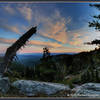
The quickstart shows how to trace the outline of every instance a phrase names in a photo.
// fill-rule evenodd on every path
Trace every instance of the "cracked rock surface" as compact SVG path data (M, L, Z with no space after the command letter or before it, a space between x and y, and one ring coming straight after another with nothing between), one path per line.
M13 82L12 85L13 86L17 88L18 90L19 88L19 92L26 95L27 96L33 96L39 93L45 94L48 95L54 94L60 91L65 90L70 90L70 88L66 85L56 83L44 82L35 81L27 80L20 80Z
M10 87L10 81L8 77L4 77L0 76L0 93L7 93Z
M78 96L92 97L100 97L100 83L86 83L80 86L77 86L79 87L72 89L76 91L74 95L75 96L79 97Z

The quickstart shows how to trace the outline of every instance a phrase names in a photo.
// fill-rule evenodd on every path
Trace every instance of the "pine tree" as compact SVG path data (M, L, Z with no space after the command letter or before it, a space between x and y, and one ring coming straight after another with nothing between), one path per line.
M95 77L94 72L93 68L92 70L91 68L91 81L93 82Z
M96 28L94 29L100 31L100 14L92 16L93 18L94 19L90 22L89 23L89 27L91 27ZM96 39L90 42L84 43L90 45L94 45L94 44L98 46L100 49L100 40L98 39ZM94 4L89 6L93 7L97 8L100 12L100 4Z
M48 47L44 47L46 48L43 48L43 58L46 58L50 56L50 52Z
M30 75L29 68L30 67L26 67L25 74L25 78L29 78L29 73Z
M87 82L87 77L86 73L85 73L81 75L81 82L83 83Z
M99 82L99 74L97 70L96 69L95 75L96 73L96 82Z
M94 27L95 29L100 31L100 21L99 23L100 19L100 14L98 15L94 15L93 17L93 21L91 22L89 22L89 27ZM98 9L99 11L100 9L100 4L94 4L89 6L94 7Z
M91 78L90 73L88 69L87 74L87 80L89 83L90 80L90 76Z

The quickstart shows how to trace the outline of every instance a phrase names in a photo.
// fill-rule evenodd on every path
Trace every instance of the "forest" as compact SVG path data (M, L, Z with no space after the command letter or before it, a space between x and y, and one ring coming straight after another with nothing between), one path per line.
M0 59L0 80L2 81L4 77L8 77L11 83L13 83L13 87L12 85L9 90L10 92L7 91L7 94L5 95L5 93L3 94L2 95L3 91L2 89L1 92L0 97L5 96L17 96L21 93L19 92L23 93L19 96L26 96L26 95L34 97L35 95L36 97L47 96L45 97L52 96L60 96L62 97L65 92L64 98L65 97L67 97L67 94L70 93L70 94L77 93L76 90L74 90L77 86L81 86L84 84L92 83L96 86L94 87L93 88L91 84L90 87L86 87L86 89L93 89L95 92L98 87L95 87L98 86L100 86L93 83L100 84L100 41L99 39L95 39L88 42L85 42L84 45L94 45L97 47L93 50L80 52L75 54L62 54L52 55L52 53L47 46L43 48L42 56L38 62L33 66L29 66L31 65L26 66L17 61L17 52L20 48L25 46L28 39L34 34L36 34L38 25L37 27L33 27L23 35L13 44L8 48L7 49L5 54L3 58L1 56ZM41 92L43 88L42 84L37 82L47 82L45 86L49 84L55 83L58 84L63 84L67 89L63 90L63 89L56 92L52 95L46 95L50 92L46 93L41 93ZM89 22L88 24L90 28L94 28L95 30L100 31L100 15L94 15L93 17L93 21ZM16 85L18 81L22 81L22 86L23 87L25 88L33 82L31 86L33 90L30 92L29 90L24 90L26 91L20 89L20 82ZM39 84L42 88L41 90L35 90L40 92L36 94L33 92L32 91L35 91L33 86L35 85L33 84ZM100 4L95 4L91 5L88 5L95 8L100 11ZM98 90L96 91L99 91L99 97L100 95L100 90ZM24 84L26 84L25 87L23 85ZM54 90L57 90L59 87L59 85L58 88L56 87L57 89ZM70 89L67 88L68 85ZM64 86L60 85L62 86L61 88ZM12 89L13 93L11 91ZM20 91L20 92L17 91L21 90ZM44 91L48 92L45 90L44 90ZM90 94L92 93L90 92L89 92Z

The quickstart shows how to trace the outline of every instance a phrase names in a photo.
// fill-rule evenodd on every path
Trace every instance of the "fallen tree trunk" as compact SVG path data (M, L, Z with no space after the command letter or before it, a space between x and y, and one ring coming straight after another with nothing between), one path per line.
M32 27L32 28L20 37L16 42L11 45L13 46L11 46L8 48L7 48L3 61L0 65L0 74L2 74L7 71L8 67L9 67L13 60L16 55L17 51L22 47L25 46L26 43L31 36L36 33L36 28L38 27Z

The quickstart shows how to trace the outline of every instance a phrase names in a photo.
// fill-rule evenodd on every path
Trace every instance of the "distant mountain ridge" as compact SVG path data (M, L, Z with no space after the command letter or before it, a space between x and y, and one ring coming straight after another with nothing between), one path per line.
M43 53L25 53L23 54L17 54L17 58L18 56L17 62L22 64L26 66L32 66L37 63L39 62L40 58L42 58ZM77 54L75 53L51 53L52 56L56 55L60 55L65 54L70 55ZM4 55L5 54L0 54L0 57L3 57Z
M42 55L44 54L40 53L27 53L25 54L18 54L17 56L20 61L20 63L21 63L27 66L32 66L37 63L39 62L40 58L42 58ZM51 53L52 56L57 55L61 55L63 54L72 55L76 53Z

